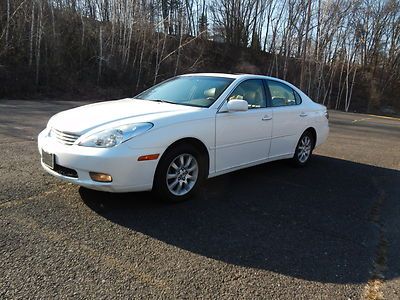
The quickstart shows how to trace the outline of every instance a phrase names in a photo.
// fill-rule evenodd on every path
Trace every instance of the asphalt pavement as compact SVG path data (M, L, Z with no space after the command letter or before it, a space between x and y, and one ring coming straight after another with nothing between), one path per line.
M76 101L0 101L0 299L51 299L80 298L103 299L117 298L166 299L358 299L400 299L400 119L330 111L331 132L327 142L318 149L309 165L304 168L294 168L285 161L271 163L239 171L208 180L201 194L194 199L177 205L166 205L154 200L150 193L112 194L92 191L59 181L44 172L40 166L36 137L51 115L59 111L83 104Z

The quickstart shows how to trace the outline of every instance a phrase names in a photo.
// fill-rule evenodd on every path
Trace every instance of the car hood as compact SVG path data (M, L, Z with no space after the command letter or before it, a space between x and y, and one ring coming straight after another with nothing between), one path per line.
M152 101L136 100L128 98L120 100L101 102L75 108L61 112L55 115L49 120L48 127L55 128L58 130L71 133L82 134L87 132L95 128L111 123L123 121L126 119L128 123L135 122L150 122L155 119L160 118L165 115L171 115L194 111L200 108Z

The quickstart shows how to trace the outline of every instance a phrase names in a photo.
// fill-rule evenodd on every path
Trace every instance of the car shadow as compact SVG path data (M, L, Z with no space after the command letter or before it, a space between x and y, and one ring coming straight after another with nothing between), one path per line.
M328 157L316 155L306 168L294 168L285 162L276 162L250 168L208 180L201 193L193 199L179 204L163 204L153 198L151 193L137 193L115 194L92 191L80 187L80 195L86 205L103 217L122 226L142 233L169 244L203 256L235 265L267 270L313 281L340 283L351 283L366 282L369 278L379 242L379 227L376 221L381 218L382 192L389 192L400 172Z

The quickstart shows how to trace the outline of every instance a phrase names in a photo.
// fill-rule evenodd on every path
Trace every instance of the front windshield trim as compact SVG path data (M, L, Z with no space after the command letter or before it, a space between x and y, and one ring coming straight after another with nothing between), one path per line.
M208 108L212 106L226 90L235 80L234 78L218 76L214 76L192 75L177 75L179 76L172 77L159 83L148 88L132 98L132 99L137 100L152 101L156 101L164 103L194 107L203 108ZM199 105L191 103L180 102L176 102L164 99L152 99L140 98L144 94L148 92L148 91L173 80L179 79L180 78L199 78L204 79L202 78L211 79L223 79L227 81L227 85L225 87L220 93L210 104L206 105Z

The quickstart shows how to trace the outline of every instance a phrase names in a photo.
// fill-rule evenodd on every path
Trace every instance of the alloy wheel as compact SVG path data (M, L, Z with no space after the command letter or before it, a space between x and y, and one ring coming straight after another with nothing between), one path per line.
M192 190L195 185L198 178L199 168L198 163L195 157L191 154L186 153L178 155L175 159L173 159L167 170L166 179L167 186L169 191L174 195L178 196L182 196L188 193Z
M304 135L302 138L298 147L298 159L300 163L305 163L308 159L310 156L312 148L312 143L311 139L308 135Z

